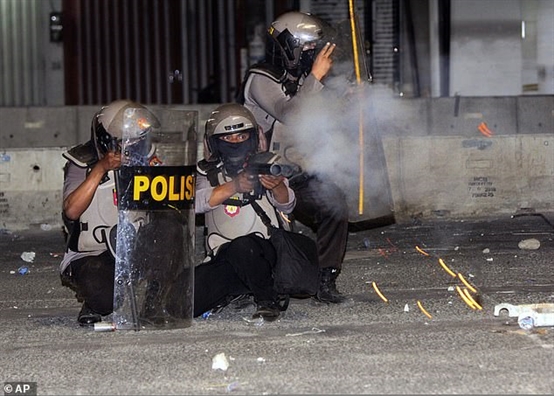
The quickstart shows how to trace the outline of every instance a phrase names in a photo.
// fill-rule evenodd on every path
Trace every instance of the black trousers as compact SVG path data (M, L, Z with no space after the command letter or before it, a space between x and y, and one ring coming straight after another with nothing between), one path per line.
M131 265L140 281L144 280L148 281L150 297L154 294L156 305L164 304L170 306L175 296L183 292L170 287L173 283L179 284L176 280L177 276L186 276L182 270L182 264L184 259L182 250L183 234L182 220L178 212L171 211L167 212L162 211L149 213L149 222L138 230L135 240L135 246L132 253L128 259L132 261ZM71 263L61 276L62 284L67 286L74 290L79 301L85 301L93 311L102 315L107 315L113 312L115 265L115 258L107 251L100 255L81 258Z
M221 247L216 257L208 263L202 264L196 267L194 278L194 317L198 316L230 299L228 298L244 294L253 294L255 301L275 301L278 294L274 291L272 272L276 259L275 250L271 242L253 234L237 238ZM102 315L107 315L113 312L114 281L115 273L115 261L108 250L101 255L82 258L71 263L61 276L63 284L74 290L79 301L85 301L93 311Z
M108 250L98 256L91 256L78 259L71 263L61 276L62 284L67 286L76 292L77 300L86 302L93 311L102 315L107 315L113 312L114 281L115 271L115 260Z
M255 301L276 301L277 295L273 288L272 269L275 263L276 255L273 245L267 240L253 234L249 234L238 238L220 247L217 256L208 263L201 264L195 268L194 297L194 316L197 317L236 296L243 294L253 294Z
M348 231L348 208L345 194L338 186L331 182L322 180L313 176L300 175L299 177L291 179L290 186L295 191L297 202L293 214L295 219L312 229L316 235L316 241L320 266L322 268L332 268L341 269L347 245Z

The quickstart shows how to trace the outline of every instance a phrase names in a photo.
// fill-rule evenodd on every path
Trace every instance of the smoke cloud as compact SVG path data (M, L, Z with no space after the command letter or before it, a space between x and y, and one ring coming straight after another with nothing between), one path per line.
M387 97L389 104L393 93L374 88L368 83L358 84L349 79L344 71L353 68L349 66L334 64L334 74L326 78L324 90L303 100L292 123L291 136L294 140L295 148L303 158L305 171L319 176L325 180L331 180L345 192L348 198L350 213L357 213L361 198L365 207L371 209L365 217L378 217L391 214L392 202L386 162L379 130L379 123L376 116L378 111L375 104L379 102L378 96Z

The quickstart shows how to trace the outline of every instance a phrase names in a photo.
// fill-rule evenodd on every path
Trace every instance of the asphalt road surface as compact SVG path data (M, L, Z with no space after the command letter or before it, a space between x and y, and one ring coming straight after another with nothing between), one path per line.
M72 292L61 285L57 268L64 248L62 231L37 228L24 231L0 230L0 329L1 333L0 378L6 394L77 395L263 394L554 394L554 326L540 326L527 331L520 328L515 317L493 315L497 304L554 304L554 228L548 215L533 214L467 221L423 220L351 232L344 267L337 286L349 299L341 305L324 305L309 299L295 299L279 321L257 325L248 320L255 307L230 307L205 319L194 319L191 326L183 329L99 332L79 326L75 320L80 307ZM536 241L541 245L529 250Z

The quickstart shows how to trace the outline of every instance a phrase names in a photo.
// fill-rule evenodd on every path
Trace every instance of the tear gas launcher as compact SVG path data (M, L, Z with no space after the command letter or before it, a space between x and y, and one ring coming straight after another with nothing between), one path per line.
M257 175L262 175L283 176L289 178L301 172L300 166L290 163L278 162L281 157L277 154L268 151L255 154L249 157L248 161L244 165L244 171L248 173L249 177L257 179ZM258 181L252 195L256 199L260 199L264 191L262 184Z
M268 151L255 154L250 157L244 167L244 170L250 174L255 175L264 175L283 176L288 178L296 174L300 173L301 169L298 165L289 163L278 162L281 157L277 154Z

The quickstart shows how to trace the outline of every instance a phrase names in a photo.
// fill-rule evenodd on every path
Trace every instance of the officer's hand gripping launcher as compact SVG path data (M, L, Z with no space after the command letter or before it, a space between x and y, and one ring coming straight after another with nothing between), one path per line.
M289 178L296 174L300 173L301 170L299 166L295 164L277 162L281 157L277 154L268 151L255 154L249 157L244 166L244 171L257 180L257 175L262 175L283 176ZM263 187L259 181L257 181L254 191L252 193L255 199L260 199L264 191Z

